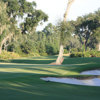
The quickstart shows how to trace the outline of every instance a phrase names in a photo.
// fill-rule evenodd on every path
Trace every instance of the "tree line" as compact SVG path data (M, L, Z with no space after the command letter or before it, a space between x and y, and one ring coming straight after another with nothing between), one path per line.
M37 10L35 2L29 2L25 0L1 0L0 3L0 53L2 53L2 50L10 51L11 52L15 52L21 55L25 55L30 54L30 55L34 54L45 55L54 55L59 53L59 49L60 43L61 40L64 45L65 52L80 51L95 50L93 49L100 51L100 9L99 9L93 13L88 14L77 18L76 22L72 20L65 23L62 22L64 21L57 22L56 26L51 23L48 24L44 29L40 31L36 31L36 29L38 25L43 23L48 20L48 15L46 14L41 10ZM19 25L19 19L22 20Z

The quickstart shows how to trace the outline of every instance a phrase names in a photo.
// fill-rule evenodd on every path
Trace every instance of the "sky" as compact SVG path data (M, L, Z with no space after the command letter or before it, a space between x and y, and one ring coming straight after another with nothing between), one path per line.
M40 9L46 13L49 17L48 23L47 21L43 26L38 26L38 30L40 30L46 25L50 22L50 23L55 24L58 22L56 21L63 19L63 16L67 7L68 0L26 0L29 1L35 1L37 5L37 9ZM100 0L75 0L75 1L72 5L70 11L69 10L68 20L77 20L75 19L79 16L82 16L89 13L93 12L99 9L100 7Z

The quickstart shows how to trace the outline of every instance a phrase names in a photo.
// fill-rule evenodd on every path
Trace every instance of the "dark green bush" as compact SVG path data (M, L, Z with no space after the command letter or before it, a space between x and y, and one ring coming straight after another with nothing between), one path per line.
M91 50L92 51L80 52L74 52L70 54L70 57L100 57L100 52L99 51Z
M46 53L49 55L53 55L58 54L59 50L56 45L52 44L47 44L46 47Z
M84 54L81 52L73 52L75 53L71 53L70 56L71 57L84 57Z
M64 49L64 54L68 54L70 52L66 49Z

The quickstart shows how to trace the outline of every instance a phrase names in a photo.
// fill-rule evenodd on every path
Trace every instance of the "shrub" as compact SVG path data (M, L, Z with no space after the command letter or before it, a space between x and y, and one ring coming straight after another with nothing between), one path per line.
M91 57L91 54L88 52L84 52L83 55L83 57Z
M13 59L21 57L19 55L19 54L12 52L2 51L2 53L0 55L0 59Z
M70 56L71 57L75 57L75 53L71 53Z
M73 52L75 53L72 53L71 52L70 57L83 57L85 55L81 52Z
M72 53L77 52L78 52L77 48L72 48L71 51Z
M36 57L41 55L38 53L31 53L27 55L33 57L33 56Z
M58 54L59 50L56 45L52 44L48 44L50 43L46 44L46 53L49 55L53 55Z
M64 54L68 54L70 52L66 49L64 49Z
M75 52L70 54L70 57L100 57L100 52L99 51L91 50L93 51L80 52Z
M40 53L41 56L47 56L49 54L45 53Z

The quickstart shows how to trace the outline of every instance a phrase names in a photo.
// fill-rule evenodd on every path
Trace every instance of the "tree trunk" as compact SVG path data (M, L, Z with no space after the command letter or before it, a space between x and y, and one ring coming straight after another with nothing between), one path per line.
M6 39L12 39L10 38L14 35L12 34L10 34L6 37L5 37L1 43L0 48L0 55L2 52L2 48L3 44L8 40Z
M64 51L64 47L61 43L60 48L60 49L58 57L56 61L57 66L58 65L62 64L63 60L64 60L63 55Z
M100 41L98 44L98 51L100 51Z
M0 55L2 52L2 48L0 46Z
M64 15L64 22L66 22L70 8L72 4L75 0L68 0L67 8Z

